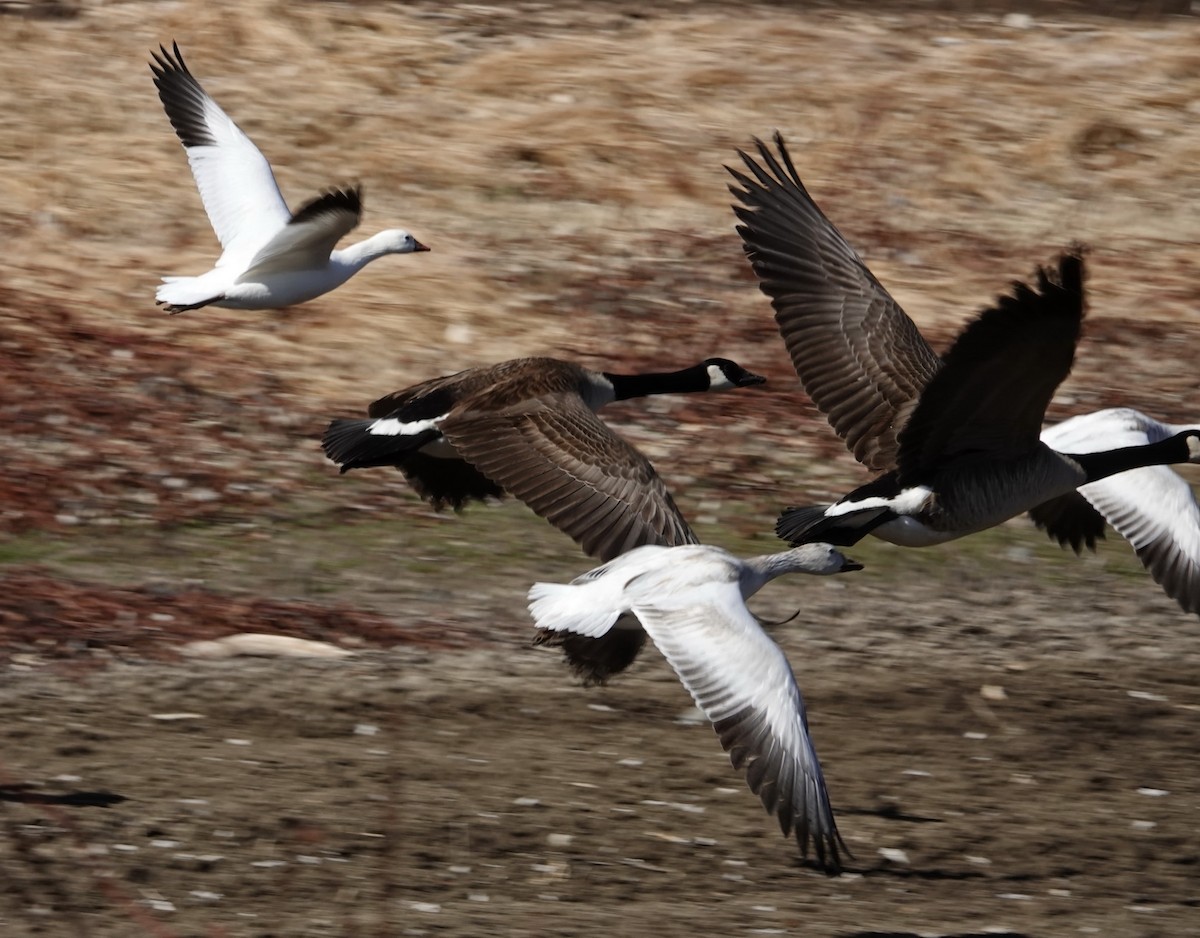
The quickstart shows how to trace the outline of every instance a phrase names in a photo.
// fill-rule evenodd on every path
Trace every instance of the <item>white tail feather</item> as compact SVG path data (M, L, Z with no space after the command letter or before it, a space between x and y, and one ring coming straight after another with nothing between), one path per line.
M594 638L602 636L610 630L623 610L600 608L598 604L588 601L595 598L585 586L564 584L534 583L528 594L530 612L539 628L555 631L566 631Z

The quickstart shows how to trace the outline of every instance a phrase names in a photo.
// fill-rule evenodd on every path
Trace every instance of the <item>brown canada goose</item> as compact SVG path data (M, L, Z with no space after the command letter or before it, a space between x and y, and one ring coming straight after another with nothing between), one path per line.
M861 463L886 474L832 505L786 509L776 527L781 537L794 543L817 540L848 546L869 533L908 547L941 543L994 525L1030 510L1061 542L1094 542L1097 515L1080 513L1078 490L1139 467L1200 461L1200 430L1184 427L1166 436L1119 437L1104 446L1093 438L1070 443L1070 435L1040 437L1043 417L1054 390L1069 372L1084 313L1082 256L1075 250L1060 258L1055 272L1039 271L1036 290L1022 284L967 326L945 358L940 358L807 193L778 134L778 158L760 141L756 141L761 164L739 152L751 175L730 169L741 188L730 187L741 204L734 206L746 251L763 290L771 298L777 322L803 386ZM1189 609L1199 602L1196 550L1169 549L1164 561L1161 537L1141 553L1168 591ZM1047 443L1071 447L1061 453Z
M594 412L610 402L657 394L716 391L762 384L765 379L726 359L714 358L675 372L626 375L593 371L574 363L548 358L522 358L433 379L383 397L368 407L369 419L334 419L322 439L323 450L342 470L389 465L399 468L419 495L437 509L463 507L468 501L513 495L580 544L586 553L606 561L642 544L676 545L694 543L697 539L652 465L639 451L611 430ZM644 643L644 632L633 623L615 630L599 642L566 635L560 639L570 665L587 682L601 682L630 664ZM557 644L561 637L547 634L544 639Z
M602 638L624 614L634 614L714 727L735 768L745 770L749 787L778 819L785 836L792 832L806 857L811 842L818 862L830 875L840 871L839 848L846 849L836 825L817 754L811 742L802 695L786 657L748 610L744 601L777 576L798 572L827 575L862 569L828 544L808 544L782 552L742 560L718 547L701 545L639 547L577 578L569 585L537 583L529 591L530 611L539 628Z

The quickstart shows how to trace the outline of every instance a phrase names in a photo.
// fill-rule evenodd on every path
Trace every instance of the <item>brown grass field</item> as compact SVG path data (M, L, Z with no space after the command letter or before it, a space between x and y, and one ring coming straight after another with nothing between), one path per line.
M519 355L553 354L611 370L676 368L718 354L770 377L766 391L613 407L611 421L651 456L703 538L746 553L776 550L771 523L782 505L843 492L866 478L800 391L734 231L724 168L756 137L782 131L812 192L935 344L943 347L972 312L1073 240L1090 245L1090 311L1076 366L1050 411L1053 419L1122 402L1176 423L1196 420L1200 321L1200 17L1157 15L1166 4L1104 17L1048 1L1022 19L993 4L584 3L38 2L0 4L0 408L0 711L0 933L6 936L628 935L961 936L1185 936L1200 933L1199 623L1166 600L1115 535L1094 557L1063 554L1025 521L926 553L866 543L852 553L868 567L854 578L775 584L754 605L765 619L800 618L775 630L801 681L842 831L855 855L848 874L829 880L802 863L744 787L661 658L652 652L609 688L579 688L553 654L532 648L523 593L534 579L568 578L592 565L573 545L518 504L434 516L392 473L337 474L316 443L328 419L422 378ZM365 232L402 225L433 251L376 262L335 293L286 312L163 314L152 301L159 276L207 270L217 245L146 68L150 50L175 39L207 89L264 150L292 207L333 183L363 183ZM182 643L246 630L334 641L356 654L331 661L181 658Z

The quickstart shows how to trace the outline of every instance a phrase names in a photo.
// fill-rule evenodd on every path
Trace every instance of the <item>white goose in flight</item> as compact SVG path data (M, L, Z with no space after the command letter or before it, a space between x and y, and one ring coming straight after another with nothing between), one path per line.
M197 277L164 277L155 301L173 314L211 305L236 309L273 309L302 303L335 289L370 262L385 255L430 250L405 230L390 229L343 249L335 249L337 242L358 224L362 213L361 189L357 186L329 189L293 214L287 207L264 155L205 91L188 70L176 43L172 52L161 47L150 66L162 104L185 150L201 199L223 251L212 270Z
M840 851L846 849L836 825L817 754L811 742L802 695L786 657L749 611L744 601L777 576L799 572L823 576L862 569L828 544L809 544L786 551L742 560L716 546L694 544L670 547L647 545L634 549L566 584L536 583L529 592L529 608L538 628L595 637L605 636L625 612L635 615L715 729L735 768L744 770L750 790L760 797L767 811L776 815L785 836L792 832L806 857L811 846L819 865L832 874L841 870Z

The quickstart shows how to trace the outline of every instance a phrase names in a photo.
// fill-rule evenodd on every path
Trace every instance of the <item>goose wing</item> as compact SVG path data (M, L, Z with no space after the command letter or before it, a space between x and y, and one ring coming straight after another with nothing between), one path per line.
M305 205L260 249L250 262L247 270L237 279L241 282L270 274L301 270L318 270L325 267L338 241L359 224L362 212L361 191L359 187L328 190Z
M1077 249L1060 256L1057 271L1038 270L1036 290L1023 283L1014 283L1012 296L1004 296L967 326L946 355L942 367L925 388L914 411L899 436L898 466L901 484L935 469L940 462L979 453L998 460L1028 454L1037 447L1044 413L1056 388L1070 371L1084 313L1082 256Z
M728 169L742 188L729 187L741 204L734 206L744 247L764 293L771 298L777 323L803 387L859 461L879 472L895 468L897 435L908 410L940 366L940 360L908 316L871 273L856 252L813 201L796 172L780 134L774 136L778 159L762 141L755 140L761 164L739 150L750 175Z
M444 437L460 455L493 481L579 543L586 553L606 561L642 544L674 545L695 543L697 539L649 461L631 445L614 433L576 395L556 395L530 401L521 407L490 414L453 415L440 424Z
M1189 484L1168 466L1152 466L1127 471L1081 487L1078 492L1132 546L1145 567L1171 598L1189 613L1200 613L1200 507ZM1086 453L1158 442L1186 428L1161 423L1131 408L1105 410L1076 417L1045 430L1041 440L1062 453Z
M291 217L264 155L205 91L189 71L176 43L171 52L160 46L160 53L151 52L154 62L150 65L162 104L187 153L188 161L207 214L224 252L217 266L245 259L264 245Z
M840 869L840 850L846 848L838 833L818 757L811 742L803 700L789 663L780 648L765 634L742 600L736 573L727 560L713 559L705 564L711 571L707 582L680 588L678 564L667 564L630 582L625 593L642 625L712 724L734 767L745 772L750 791L759 796L766 810L776 816L785 835L793 833L805 857L812 847L818 861L830 874ZM701 573L700 563L688 560L684 565L689 576Z

